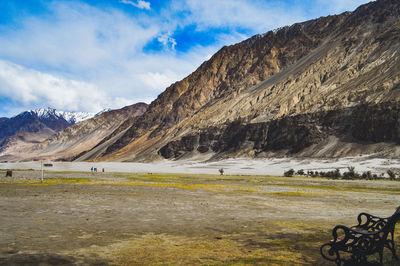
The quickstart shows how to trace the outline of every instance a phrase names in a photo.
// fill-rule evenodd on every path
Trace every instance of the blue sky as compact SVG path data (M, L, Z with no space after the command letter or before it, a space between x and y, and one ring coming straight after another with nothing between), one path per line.
M154 99L172 83L183 78L195 70L200 64L225 45L231 45L259 33L263 33L279 27L319 17L354 10L357 6L369 2L365 0L165 0L80 0L63 1L53 0L1 0L0 5L0 116L12 116L24 110L50 106L59 110L96 112L104 108L118 108L141 101L149 103Z

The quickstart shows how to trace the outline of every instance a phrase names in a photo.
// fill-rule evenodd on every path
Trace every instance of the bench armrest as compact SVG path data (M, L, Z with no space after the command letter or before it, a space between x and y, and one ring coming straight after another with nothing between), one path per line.
M346 243L348 240L353 239L353 240L357 238L364 237L368 237L373 238L376 236L380 237L379 236L380 231L371 231L369 232L357 230L343 225L337 225L332 231L333 238L332 242L339 243ZM339 232L342 231L341 233Z
M358 224L359 225L352 226L352 229L358 230L369 231L374 231L372 232L378 231L384 227L388 221L389 218L383 218L366 213L360 213L357 218Z

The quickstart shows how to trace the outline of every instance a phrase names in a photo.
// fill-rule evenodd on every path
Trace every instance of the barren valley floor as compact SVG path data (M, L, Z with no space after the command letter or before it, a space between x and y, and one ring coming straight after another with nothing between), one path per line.
M179 264L244 265L328 265L319 255L319 246L331 239L331 230L336 224L355 225L357 214L363 211L381 216L390 216L400 201L400 181L332 180L321 178L230 175L101 173L46 171L44 181L40 183L40 171L28 170L13 171L13 178L5 178L5 171L0 171L0 265L151 265L158 264L175 265ZM395 265L386 251L385 265ZM400 244L399 227L396 234L396 244Z

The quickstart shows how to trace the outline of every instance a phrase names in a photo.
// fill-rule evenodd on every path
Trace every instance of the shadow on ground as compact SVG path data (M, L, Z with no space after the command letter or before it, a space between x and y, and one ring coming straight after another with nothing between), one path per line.
M70 256L67 256L55 254L15 254L5 258L0 256L0 266L23 266L27 265L31 266L64 265L96 265L100 266L106 265L110 264L106 261L98 259L85 259L82 261Z

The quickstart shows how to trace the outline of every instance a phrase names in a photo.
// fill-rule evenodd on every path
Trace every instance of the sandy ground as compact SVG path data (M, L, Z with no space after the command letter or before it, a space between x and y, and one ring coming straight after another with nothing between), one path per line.
M337 224L353 225L359 212L364 211L383 216L391 215L400 201L400 181L331 180L325 179L248 176L188 175L150 175L111 173L98 173L94 175L81 172L46 172L44 183L39 183L40 171L13 171L13 178L4 178L5 171L0 171L0 265L98 265L117 264L116 255L118 251L131 245L129 241L145 236L179 237L192 240L219 241L226 239L249 251L256 250L262 255L272 248L285 250L287 245L295 245L290 250L299 254L299 261L287 265L325 265L319 255L318 245L329 240L331 228ZM303 247L296 246L299 240L311 235L312 241ZM276 239L289 241L284 246L274 246ZM270 257L260 257L259 262L268 266Z
M165 160L152 163L101 162L51 162L54 167L45 169L60 171L90 171L91 167L95 167L100 171L104 168L106 172L157 173L181 173L204 174L219 174L218 170L223 167L225 174L266 175L283 175L283 172L292 168L296 170L302 169L307 170L318 171L322 170L327 171L339 168L342 172L347 171L347 167L353 166L357 172L370 171L379 175L386 172L389 169L400 171L400 160L396 159L383 159L360 156L337 159L301 159L283 158L261 159L229 159L211 162L202 161L197 158L189 160L181 160L177 161ZM0 163L0 169L29 169L40 170L41 165L40 162L23 162L21 163Z

